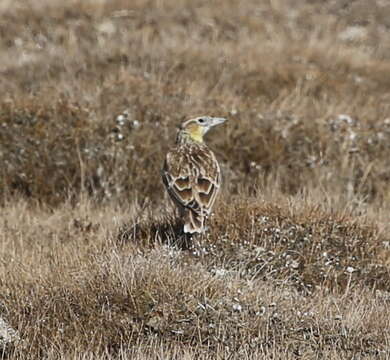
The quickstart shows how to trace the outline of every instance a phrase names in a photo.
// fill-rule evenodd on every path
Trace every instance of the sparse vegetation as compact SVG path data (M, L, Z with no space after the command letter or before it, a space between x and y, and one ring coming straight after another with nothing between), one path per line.
M48 1L20 0L0 3L0 319L16 331L13 347L6 343L0 327L0 355L14 359L350 359L386 359L390 357L390 101L390 7L385 1L302 1L282 0L269 2L224 0L209 1ZM196 238L191 245L178 240L175 230L176 225L158 174L166 151L175 139L175 128L183 119L204 114L229 117L229 125L215 131L208 143L217 155L224 175L223 193L216 207L207 236Z

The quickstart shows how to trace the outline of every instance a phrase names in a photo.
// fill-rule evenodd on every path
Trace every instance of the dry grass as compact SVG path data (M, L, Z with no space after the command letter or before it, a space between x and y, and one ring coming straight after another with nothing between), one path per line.
M390 357L389 315L390 295L390 146L390 21L390 7L383 1L276 1L126 1L19 1L0 3L0 316L19 332L20 342L3 355L17 359L104 359L255 359L374 359ZM210 234L189 244L176 237L175 223L158 175L164 154L174 139L175 126L183 119L200 113L228 117L229 124L210 135L209 144L216 151L224 174L224 193L210 225Z

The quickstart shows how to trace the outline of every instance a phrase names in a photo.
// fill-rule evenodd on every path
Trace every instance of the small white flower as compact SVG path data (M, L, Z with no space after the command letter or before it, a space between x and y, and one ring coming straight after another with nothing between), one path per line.
M345 114L340 114L339 116L338 114L337 120L340 122L344 122L348 124L349 125L354 125L356 121L350 116Z
M222 277L226 275L227 273L228 272L224 269L215 269L215 271L214 272L216 276Z
M359 41L364 40L367 36L368 31L365 27L361 26L349 26L341 32L339 34L339 38L344 41Z
M141 126L140 122L137 120L133 120L131 123L132 128L137 129Z
M240 304L236 303L234 304L233 305L233 311L237 312L241 312L242 310L242 306Z
M126 121L126 116L123 114L121 114L117 116L116 121L119 126L123 126Z

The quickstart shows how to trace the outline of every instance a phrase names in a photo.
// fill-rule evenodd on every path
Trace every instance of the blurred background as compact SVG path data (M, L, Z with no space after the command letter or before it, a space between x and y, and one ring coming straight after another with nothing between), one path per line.
M162 189L159 174L165 151L173 144L177 125L189 117L205 114L228 117L231 122L210 136L209 141L222 165L225 181L225 191L231 196L275 192L292 195L302 192L323 195L336 206L383 207L390 202L390 100L390 4L386 1L308 1L278 0L268 1L204 0L65 1L2 1L0 5L0 199L18 196L54 206L69 198L77 199L82 192L97 201L142 202L146 199L156 205L162 201Z

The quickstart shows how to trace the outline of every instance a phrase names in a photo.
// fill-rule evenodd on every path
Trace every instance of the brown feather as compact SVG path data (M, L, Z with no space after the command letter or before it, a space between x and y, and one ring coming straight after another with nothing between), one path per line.
M198 178L197 183L197 188L199 192L202 192L208 194L210 191L213 185L211 181L205 178Z
M162 172L163 181L172 200L178 207L185 223L183 231L191 233L200 232L204 230L205 222L211 211L220 188L221 179L219 166L214 154L203 142L194 141L189 138L185 138L172 148L167 154Z
M185 189L189 189L190 187L189 177L188 176L184 178L179 178L175 181L175 185L177 189L181 190Z

